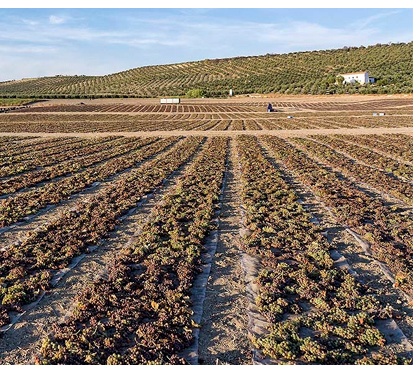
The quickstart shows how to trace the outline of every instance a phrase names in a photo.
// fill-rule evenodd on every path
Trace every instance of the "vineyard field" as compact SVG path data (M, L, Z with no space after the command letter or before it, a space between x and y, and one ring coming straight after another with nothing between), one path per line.
M272 98L275 112L266 112L267 98L219 99L192 99L176 105L164 105L152 99L41 101L0 115L0 364L105 364L248 365L273 364L321 365L413 364L413 96L393 96Z

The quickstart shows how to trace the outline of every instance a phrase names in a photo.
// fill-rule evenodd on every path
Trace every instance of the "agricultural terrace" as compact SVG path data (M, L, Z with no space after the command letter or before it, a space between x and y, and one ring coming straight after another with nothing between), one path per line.
M5 110L0 113L0 364L412 364L413 348L413 106L412 95L368 96L277 96L265 97L182 100L181 104L160 104L157 99L46 100ZM267 103L271 102L276 112L266 112Z

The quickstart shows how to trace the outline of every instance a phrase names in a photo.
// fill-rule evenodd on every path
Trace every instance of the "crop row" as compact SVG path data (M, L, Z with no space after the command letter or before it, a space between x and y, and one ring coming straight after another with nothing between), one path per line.
M244 250L248 253L260 257L261 265L256 282L259 287L256 303L262 313L270 323L267 334L262 334L252 341L265 355L284 363L295 364L345 364L402 363L405 359L394 356L384 347L386 343L385 337L375 326L375 321L390 316L376 298L346 270L334 266L334 262L329 253L330 247L320 228L309 221L311 217L298 201L297 195L282 178L282 176L264 156L255 137L241 136L238 141L238 153L241 170L241 180L242 186L241 197L245 210L245 225L249 232L242 240Z
M68 140L60 143L46 146L33 143L33 146L14 151L14 153L10 153L7 157L1 159L0 165L3 166L16 164L30 168L27 169L35 168L39 166L45 167L44 166L68 159L77 155L77 150L81 149L85 147L89 147L112 140L117 138L109 136L104 138L98 138L95 140L89 140L78 138L68 138Z
M132 123L137 122L140 124L154 121L160 123L164 121L169 120L176 122L209 119L209 120L226 119L244 119L251 118L255 119L274 118L277 116L284 118L281 114L269 115L265 112L221 112L213 111L208 113L165 113L161 112L155 113L132 114L114 113L93 113L89 114L79 113L69 113L65 114L49 113L32 113L26 112L25 114L0 116L0 123L5 124L12 123L16 124L29 122L36 124L38 122L53 122L57 121L57 117L64 122L75 122L83 120L91 122L104 121L115 123L118 122L128 122Z
M399 115L379 116L375 117L369 116L359 116L347 115L345 116L338 116L331 119L333 121L338 124L344 123L353 127L367 128L390 127L413 127L413 115Z
M137 169L125 174L100 192L81 200L70 210L66 210L56 219L45 225L41 228L28 233L27 238L18 244L11 245L0 252L0 298L1 302L0 313L4 325L7 321L6 312L15 310L20 311L23 305L33 301L41 291L49 288L52 275L58 269L66 267L73 257L87 251L87 247L96 243L115 227L118 222L118 218L137 204L145 194L152 192L167 177L192 155L196 152L203 138L199 137L191 137L175 145L172 149Z
M284 112L280 112L267 114L264 107L264 111L251 111L237 112L215 111L192 113L177 113L153 112L138 114L112 113L92 113L88 114L75 112L72 113L60 114L52 112L40 113L25 112L25 114L18 114L0 115L0 121L2 124L13 123L15 124L27 122L36 124L38 122L52 122L57 121L58 116L62 122L76 122L82 120L94 122L99 121L122 122L146 122L171 120L176 122L181 121L201 120L206 119L212 120L217 119L280 119L285 120L290 113ZM349 127L369 126L376 123L387 125L387 122L393 122L393 125L400 121L405 124L412 123L412 117L409 115L403 115L396 113L393 115L373 117L369 114L365 112L325 112L291 112L294 118L311 120L313 117L317 121L325 119L336 125L350 125ZM209 109L212 105L208 105Z
M392 156L400 161L413 162L413 142L411 137L406 135L392 134L388 136L384 135L378 135L336 135L332 136L344 141L368 147L370 149L379 153L385 153Z
M402 161L413 162L413 137L406 134L371 134L369 135L335 135L333 136L345 141L353 142L360 145L364 145L381 153L386 153Z
M19 142L23 142L28 139L32 139L34 137L22 137L12 136L10 137L0 137L0 144L3 145L9 145L13 146L19 143Z
M389 268L395 275L396 285L408 294L412 294L413 274L413 227L412 214L396 206L389 206L383 199L372 197L360 190L356 184L335 172L328 169L316 162L307 155L282 139L271 136L263 136L263 142L272 152L276 159L284 165L302 183L310 188L311 192L320 197L323 203L331 209L338 222L355 230L366 240L370 243L373 255L379 260L385 262Z
M184 113L227 112L260 112L265 109L267 103L264 101L233 103L228 102L220 104L204 101L206 102L195 104L191 104L183 102L181 105L133 104L84 104L40 106L34 106L28 107L23 110L14 111L14 113L46 113L53 112L57 113L64 112L81 113L85 112L104 113L173 113L179 112ZM272 100L275 107L284 108L319 110L324 112L331 111L350 111L358 113L374 112L372 111L383 110L390 111L392 107L405 105L409 108L412 104L412 99L408 99L378 100L363 102L350 103L329 101L323 102L304 102L294 101L292 102Z
M21 116L14 117L10 122L0 124L2 131L8 131L8 126L13 132L21 126L21 130L28 131L49 131L72 132L82 132L103 131L107 132L124 131L144 131L167 130L192 130L196 129L205 130L213 129L222 120L223 123L228 122L234 123L233 127L240 130L253 129L260 129L260 127L254 125L249 129L247 122L248 118L240 118L236 117L226 118L232 116L225 114L212 114L213 118L208 118L203 114L196 118L180 117L161 114L145 117L145 115L137 116L106 115L94 116L81 115L69 116L48 115L38 116L38 120L27 118L28 123L21 119ZM294 127L294 125L285 126L276 124L275 129ZM285 121L281 119L274 119L274 121ZM261 118L257 118L262 121L266 119Z
M44 363L55 364L179 364L186 362L179 354L191 344L193 326L191 304L193 298L190 291L194 277L200 270L200 260L205 238L212 226L214 211L218 204L226 157L227 139L223 138L210 139L184 176L180 178L174 191L166 195L152 213L135 242L123 249L108 268L109 274L107 278L97 280L83 291L77 298L76 308L66 322L55 326L52 337L44 341L41 352Z
M398 161L376 152L369 148L365 148L330 136L318 136L310 137L316 141L327 145L334 150L343 152L350 155L353 158L364 163L365 164L377 168L382 171L388 173L404 180L412 181L413 177L413 166Z
M109 137L107 138L99 138L80 140L76 139L72 141L64 143L58 147L48 148L39 151L35 148L33 152L21 155L15 155L8 160L9 163L5 163L1 168L0 173L0 177L7 177L34 170L43 169L46 167L56 165L75 158L89 155L113 147L113 143L107 143L118 138ZM118 140L114 143L118 146ZM119 139L123 141L125 139L120 138Z
M336 151L327 146L309 139L301 138L290 138L292 142L300 145L318 158L322 158L322 161L334 167L339 169L346 175L353 177L358 181L373 187L378 191L384 191L407 204L412 204L413 198L413 187L412 183L407 182L385 172L353 160L347 156ZM328 138L324 140L330 140Z
M190 113L223 112L262 111L262 107L254 107L243 104L235 104L235 106L224 104L195 104L193 105L184 103L179 105L169 104L165 105L165 104L156 105L150 104L145 105L123 104L112 104L62 105L46 106L32 107L16 113L33 113L56 112L75 112L126 113Z
M132 167L137 165L146 158L155 155L179 139L176 137L171 137L154 143L156 138L149 138L138 141L136 149L116 158L112 158L96 166L87 168L73 175L31 190L17 194L4 200L0 200L0 226L4 227L20 220L27 216L35 213L49 204L56 204L65 199L71 195L79 192L96 182L100 182L108 179L112 176Z
M340 128L354 128L354 126L352 125L346 124L345 121L339 123L337 122L324 117L295 117L295 121L299 126L303 128L309 124L313 127L307 127L310 128L325 128L329 129Z
M22 189L27 189L32 186L41 184L47 181L58 179L63 176L68 176L79 172L89 167L97 165L107 160L121 156L139 148L144 145L144 140L137 138L116 138L114 137L111 142L106 141L98 144L97 140L93 140L98 145L87 146L77 151L77 156L67 160L55 164L14 176L2 181L0 188L0 194L10 194Z
M411 160L409 161L412 161L413 149L413 137L412 135L402 134L385 134L381 135L380 140L381 141L392 147L392 149L399 148L403 151L403 156L411 155Z
M321 128L393 127L403 127L412 126L412 118L403 116L389 116L373 118L365 115L357 117L345 116L334 118L328 118L320 117L313 119L314 114L298 116L294 119L287 119L284 113L249 112L245 113L182 114L173 115L161 113L130 115L126 114L68 114L64 115L54 114L36 114L30 113L18 115L6 115L0 118L0 131L7 132L104 132L127 131L184 130L192 129L191 125L200 126L204 120L209 120L215 123L221 119L236 122L245 122L250 119L254 119L265 129L308 129ZM244 130L250 129L245 124Z
M387 147L390 153L395 153L395 155L400 156L404 159L413 162L413 136L406 134L384 134L380 135L378 140L384 143Z
M79 142L83 139L75 138L68 138L64 137L58 138L44 138L33 137L29 138L35 140L29 140L17 141L13 140L1 142L1 149L0 158L5 161L16 156L20 156L24 154L28 154L33 151L44 150L48 148L58 147L65 143L70 143Z

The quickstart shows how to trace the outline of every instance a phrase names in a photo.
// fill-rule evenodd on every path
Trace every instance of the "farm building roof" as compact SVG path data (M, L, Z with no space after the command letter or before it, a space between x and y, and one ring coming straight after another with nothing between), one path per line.
M350 75L363 73L367 73L369 71L360 71L356 72L346 73L339 74L342 75Z

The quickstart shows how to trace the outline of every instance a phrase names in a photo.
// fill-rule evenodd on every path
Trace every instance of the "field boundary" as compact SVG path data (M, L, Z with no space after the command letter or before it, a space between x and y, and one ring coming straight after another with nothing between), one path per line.
M413 135L413 127L402 127L390 128L377 127L373 128L359 128L349 129L345 128L331 129L273 130L246 130L224 131L197 131L193 130L187 131L182 130L164 131L135 131L129 132L125 131L113 132L74 132L70 133L58 132L51 133L41 132L0 132L0 137L7 136L13 136L18 137L25 136L48 137L81 137L85 138L92 137L120 136L131 137L153 137L157 136L161 137L176 136L203 136L207 137L222 136L226 136L235 137L239 135L250 135L259 136L268 134L283 137L301 137L313 135L324 135L343 134L356 135L375 134L379 133L384 134L394 134L399 133Z

